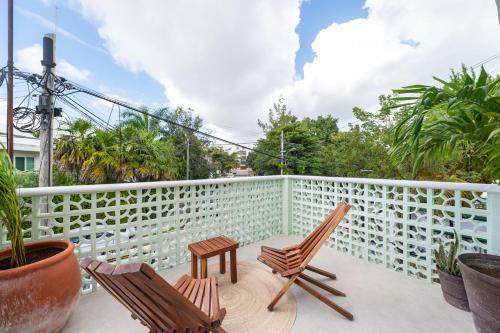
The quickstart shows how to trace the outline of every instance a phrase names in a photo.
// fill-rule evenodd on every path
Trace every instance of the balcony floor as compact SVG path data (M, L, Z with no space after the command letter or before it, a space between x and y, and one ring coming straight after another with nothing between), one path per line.
M439 284L431 284L427 281L407 277L402 274L337 251L323 247L311 264L329 270L337 275L337 280L328 283L347 294L347 298L328 296L334 301L353 313L355 318L353 322L346 320L334 311L295 285L292 289L297 301L297 317L291 332L329 332L334 331L342 332L475 332L471 314L454 308L446 303L442 297ZM94 332L117 332L123 333L147 332L146 328L130 317L130 313L119 303L104 291L101 290L94 294L82 296L75 312L63 332L67 333ZM262 244L278 247L295 244L302 239L294 236L282 236L269 239L238 249L238 261L255 261ZM190 270L190 264L184 264L161 273L169 281L173 282L179 277Z

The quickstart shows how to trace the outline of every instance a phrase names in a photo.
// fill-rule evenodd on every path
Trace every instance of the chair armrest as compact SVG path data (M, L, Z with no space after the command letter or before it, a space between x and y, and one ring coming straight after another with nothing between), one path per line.
M261 252L264 253L266 252L271 253L275 253L286 254L287 251L286 250L278 249L267 246L261 246Z
M283 250L287 251L292 250L298 249L297 248L301 245L299 244L293 244L295 245L288 246L283 248Z

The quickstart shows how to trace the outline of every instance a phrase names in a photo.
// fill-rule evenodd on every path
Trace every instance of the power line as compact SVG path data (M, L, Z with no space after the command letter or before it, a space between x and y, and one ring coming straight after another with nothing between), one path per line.
M106 121L94 114L77 102L76 102L67 96L59 96L60 100L71 108L76 111L83 116L88 120L93 123L97 124L99 127L109 129L114 128L106 123Z
M279 157L269 154L269 153L254 149L239 143L231 141L191 127L176 122L170 119L159 116L134 106L129 103L111 97L89 88L67 80L63 78L58 78L61 80L72 86L66 86L66 89L72 90L76 90L80 92L123 107L132 111L146 115L157 120L164 121L170 124L184 129L190 132L194 133L219 141L264 155L273 158L279 159ZM68 98L67 94L61 94L67 98Z
M104 127L108 127L107 122L94 114L80 103L68 96L78 92L86 94L94 97L123 107L132 111L146 115L157 120L163 121L175 126L182 128L190 132L195 133L214 140L218 141L260 154L273 158L279 159L279 157L244 145L194 128L176 122L172 120L141 109L127 102L116 99L89 88L88 88L59 76L54 75L57 85L52 93L56 96L60 97L63 102L90 120L99 122ZM44 79L41 75L20 71L16 69L13 74L18 78L23 79L34 86L38 89Z
M485 64L500 57L500 52L499 52L479 62L472 66L472 68L475 68Z

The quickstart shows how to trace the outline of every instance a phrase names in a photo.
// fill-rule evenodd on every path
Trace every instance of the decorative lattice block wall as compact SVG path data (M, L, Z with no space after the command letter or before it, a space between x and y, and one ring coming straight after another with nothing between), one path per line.
M337 203L344 201L350 203L352 207L347 217L336 230L328 245L337 249L410 275L431 280L437 278L432 252L440 243L449 244L454 237L454 230L459 234L462 252L488 252L489 222L492 207L487 207L496 203L492 200L487 202L487 192L479 191L424 187L431 182L420 182L388 181L352 180L336 178L301 177L291 177L291 225L292 233L304 236L310 232Z
M463 251L496 253L500 255L500 187L496 185L425 182L371 179L335 178L299 176L271 176L228 179L76 186L26 189L19 190L26 216L25 235L27 241L47 239L71 239L76 245L76 253L79 258L89 256L110 262L147 262L156 269L163 269L187 262L190 258L187 248L189 243L225 233L244 245L279 234L307 235L338 202L346 201L352 205L352 209L327 244L336 249L404 273L433 281L436 277L432 252L440 243L448 244L453 238L454 230L459 234ZM0 248L10 246L5 229L0 229ZM96 290L90 280L83 274L84 291Z
M78 186L62 188L51 188L47 203L47 195L23 195L27 217L25 228L26 240L57 239L70 239L76 243L76 253L79 258L89 256L110 262L145 262L157 269L163 269L187 262L190 258L187 247L189 243L224 234L240 242L241 246L282 233L282 179L274 177L265 177L243 180L207 180L203 181L120 184L105 186ZM5 230L0 239L7 244ZM84 285L88 288L90 280L84 277Z

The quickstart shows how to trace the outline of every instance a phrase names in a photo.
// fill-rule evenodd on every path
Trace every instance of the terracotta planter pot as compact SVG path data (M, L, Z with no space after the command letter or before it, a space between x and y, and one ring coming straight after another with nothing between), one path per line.
M486 269L491 275L495 269L498 275L500 271L500 256L484 254L461 254L458 258L460 268L464 282L475 326L479 333L496 333L500 332L500 276L496 277L484 273Z
M455 307L465 311L470 311L466 292L464 284L462 277L458 276L454 276L442 271L437 269L444 299L446 300L446 302Z
M0 270L0 332L5 333L21 332L26 333L48 333L59 332L65 325L79 298L81 285L81 277L79 268L74 252L74 244L69 241L44 241L29 244L25 247L29 251L52 248L61 249L59 253L45 259L15 269ZM11 249L0 251L0 260L10 258Z

